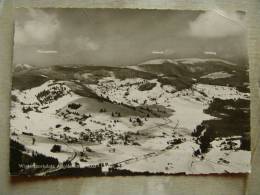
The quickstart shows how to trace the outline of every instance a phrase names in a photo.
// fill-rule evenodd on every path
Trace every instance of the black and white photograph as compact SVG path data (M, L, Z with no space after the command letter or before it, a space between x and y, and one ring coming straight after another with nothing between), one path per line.
M185 175L249 173L251 169L250 132L250 102L249 69L247 42L246 13L242 11L228 12L205 10L166 10L152 9L42 8L34 9L16 8L15 14L10 123L10 174L28 176L94 176L171 175L178 174Z

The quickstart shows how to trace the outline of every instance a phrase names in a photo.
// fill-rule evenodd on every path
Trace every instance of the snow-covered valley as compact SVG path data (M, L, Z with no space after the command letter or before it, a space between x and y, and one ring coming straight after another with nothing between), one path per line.
M195 174L220 173L229 172L248 172L250 168L250 151L239 150L240 137L236 137L234 142L236 148L221 148L226 138L218 138L211 142L211 148L205 154L200 151L199 139L192 136L192 132L205 120L217 119L218 118L203 112L216 97L223 100L249 99L249 94L240 92L233 87L202 84L196 83L190 88L178 91L174 86L161 84L157 79L150 80L138 78L120 80L112 76L101 78L96 84L85 84L85 86L92 90L100 99L85 97L75 94L69 87L73 81L58 81L50 80L37 87L25 90L12 90L13 99L11 113L11 138L25 145L28 150L57 158L61 163L67 160L71 160L71 166L78 166L82 167L97 166L102 163L109 167L137 172L165 173L170 174L178 173ZM51 152L53 145L61 145L60 152Z

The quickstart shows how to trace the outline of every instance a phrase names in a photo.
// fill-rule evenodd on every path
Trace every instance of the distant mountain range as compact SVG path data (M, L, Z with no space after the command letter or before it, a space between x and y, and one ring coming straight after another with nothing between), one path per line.
M171 63L175 64L179 63L194 64L198 63L215 62L222 62L226 64L232 65L236 65L236 64L222 59L212 58L207 59L195 58L185 58L181 59L155 59L146 61L139 64L139 65L143 65L160 64Z
M95 83L99 79L113 75L117 78L122 79L131 78L156 79L163 84L169 84L174 86L178 89L188 88L193 84L197 82L221 85L229 85L237 88L243 91L248 90L244 83L248 83L248 67L237 65L231 62L219 59L184 58L186 59L154 59L143 62L136 65L124 67L99 66L77 65L57 65L37 68L34 66L26 64L19 64L15 66L13 78L13 88L26 89L37 86L49 80L78 80L82 83L86 84L91 83ZM206 75L217 72L222 72L223 74L230 75L229 77L213 79L208 78Z

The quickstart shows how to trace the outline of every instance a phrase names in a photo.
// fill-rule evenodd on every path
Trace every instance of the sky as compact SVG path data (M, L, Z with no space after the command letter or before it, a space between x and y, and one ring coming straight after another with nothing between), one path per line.
M147 60L162 58L172 59L181 58L220 58L232 61L241 64L247 63L247 55L245 15L242 11L227 13L219 11L194 11L160 10L120 9L60 9L28 9L20 8L16 10L15 21L14 48L14 64L22 63L40 66L75 64L113 66L124 66L137 64Z

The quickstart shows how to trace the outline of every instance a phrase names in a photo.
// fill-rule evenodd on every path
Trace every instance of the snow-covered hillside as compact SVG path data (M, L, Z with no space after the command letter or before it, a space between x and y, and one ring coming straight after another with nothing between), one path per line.
M153 59L155 60L150 60L143 62L137 65L143 65L150 64L148 65L156 64L171 63L175 63L175 61L171 59Z
M230 65L236 65L236 64L229 61L216 58L203 59L199 58L184 58L182 59L178 59L174 60L177 62L181 62L187 64L192 64L190 65L198 63L213 62L219 62Z
M110 166L137 172L144 172L185 173L190 174L199 173L248 172L250 168L250 152L239 150L241 140L233 137L228 141L221 137L210 142L209 152L202 153L200 148L202 133L196 138L193 134L195 129L205 120L220 120L214 116L204 112L216 98L223 100L249 99L249 94L240 92L234 87L195 83L189 88L178 90L175 85L163 84L157 79L130 78L119 79L111 72L109 77L100 78L94 83L84 83L84 87L97 96L86 97L75 93L71 87L82 89L83 83L79 85L79 81L58 81L50 80L37 87L25 90L12 89L11 128L11 138L23 143L28 150L33 150L45 155L57 158L60 162L69 161L83 167L97 165L101 163L106 163ZM61 152L55 153L51 152L54 143L61 146ZM83 73L84 77L92 77L90 73ZM37 140L35 144L30 141L32 137ZM237 147L227 148L230 144ZM238 158L243 154L243 159Z
M108 97L111 101L124 104L131 106L135 106L144 105L142 106L161 105L176 112L168 118L180 121L184 128L188 128L191 132L199 123L200 125L201 121L211 119L212 117L202 112L207 108L209 104L214 98L229 99L249 99L249 94L245 93L241 93L232 87L222 86L215 86L203 84L195 84L189 89L185 89L180 91L176 91L175 86L163 85L156 80L132 79L121 80L110 77L100 80L97 85L87 85L100 96L104 97ZM143 91L139 90L140 85L141 86L146 84L151 83L155 84L152 89Z
M227 73L222 71L218 72L216 72L202 76L201 77L201 78L212 79L219 79L232 77L232 74Z
M20 72L30 70L34 67L28 64L16 64L14 68L15 73L16 72Z
M70 88L65 85L64 82L56 82L52 80L51 80L49 81L48 81L42 85L41 86L26 90L21 91L19 90L12 90L12 95L17 96L17 101L21 103L28 104L37 104L46 105L56 101L58 99L68 95L72 96L72 92Z

